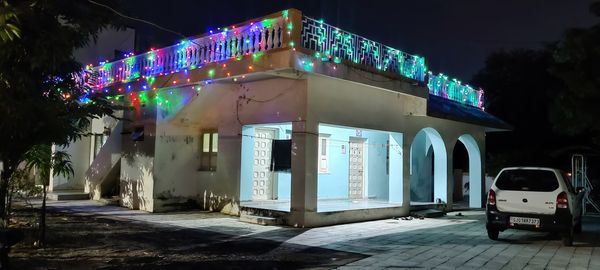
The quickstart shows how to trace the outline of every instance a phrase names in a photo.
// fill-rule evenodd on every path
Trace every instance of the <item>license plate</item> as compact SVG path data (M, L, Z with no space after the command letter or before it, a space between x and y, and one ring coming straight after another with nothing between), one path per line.
M508 221L512 224L531 225L539 226L540 224L540 219L536 218L518 217L510 217Z

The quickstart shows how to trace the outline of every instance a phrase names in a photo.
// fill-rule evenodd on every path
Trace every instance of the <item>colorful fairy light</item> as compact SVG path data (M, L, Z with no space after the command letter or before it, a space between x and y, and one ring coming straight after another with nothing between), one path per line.
M146 53L138 55L131 53L125 54L125 59L113 62L103 61L96 67L89 65L85 67L87 83L98 92L105 92L110 94L106 87L115 83L137 83L140 91L156 90L155 83L156 77L170 74L181 73L185 76L170 81L172 86L191 83L190 70L200 69L209 66L205 73L208 79L203 83L208 83L217 76L215 68L220 67L218 77L232 77L232 81L237 81L240 75L244 78L243 74L235 74L235 68L229 70L228 63L222 62L231 60L238 61L245 57L253 61L247 67L247 72L254 72L264 54L268 50L287 46L295 51L295 44L291 34L295 27L288 10L283 10L280 17L274 17L252 22L246 25L218 28L214 32L211 28L208 35L194 40L185 39L172 46L159 49L152 48ZM474 88L442 74L434 75L427 70L424 57L409 54L354 34L347 32L318 20L302 16L299 41L303 48L314 51L312 56L301 61L300 68L308 72L315 70L315 63L311 58L324 62L333 72L344 62L369 66L377 70L394 73L426 84L431 95L436 95L483 109L483 90ZM132 92L131 85L126 84L126 93ZM124 88L120 87L113 93L122 93ZM159 104L165 104L168 100L160 100ZM285 37L289 43L284 45ZM138 101L143 99L137 96Z

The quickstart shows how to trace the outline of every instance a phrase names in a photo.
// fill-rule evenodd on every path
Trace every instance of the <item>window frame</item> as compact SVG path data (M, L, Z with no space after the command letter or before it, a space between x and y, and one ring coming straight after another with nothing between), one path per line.
M322 134L318 136L318 156L317 154L318 162L318 173L321 174L325 174L330 173L330 155L331 149L330 144L331 140L330 139L330 135ZM323 151L323 144L325 144L325 148ZM325 166L322 165L324 164Z
M217 171L218 145L219 138L217 130L213 129L211 130L206 130L201 132L199 140L200 140L200 162L199 171ZM205 136L208 135L208 142L206 143ZM205 149L206 144L208 147Z

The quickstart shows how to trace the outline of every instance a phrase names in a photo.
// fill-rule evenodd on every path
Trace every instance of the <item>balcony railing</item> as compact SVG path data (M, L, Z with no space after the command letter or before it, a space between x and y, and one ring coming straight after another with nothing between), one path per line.
M302 20L302 43L303 47L316 52L316 57L323 59L331 59L336 62L344 60L374 68L378 70L395 73L415 80L422 81L424 80L426 69L424 58L406 53L355 34L350 33L325 23L321 20L317 20L304 16Z
M225 29L217 33L190 40L185 40L175 45L151 51L143 54L128 57L119 61L104 63L96 67L88 67L88 86L97 89L119 82L125 83L141 78L150 78L161 75L199 68L208 63L234 59L247 55L283 47L283 34L285 17L270 18L231 29Z
M243 56L286 47L293 48L295 43L300 45L320 60L338 63L345 62L369 67L379 71L397 74L427 84L430 94L483 109L483 90L477 90L454 79L450 79L442 74L434 75L428 71L423 57L412 55L355 34L350 33L306 16L292 15L286 10L259 21L252 22L227 29L198 38L182 41L178 44L112 62L101 63L98 67L87 67L85 73L87 86L98 91L115 83L126 83L143 78L152 83L156 76L202 68L205 64L236 59L240 60ZM294 26L301 23L301 28L297 34L292 34ZM297 10L293 14L300 14Z

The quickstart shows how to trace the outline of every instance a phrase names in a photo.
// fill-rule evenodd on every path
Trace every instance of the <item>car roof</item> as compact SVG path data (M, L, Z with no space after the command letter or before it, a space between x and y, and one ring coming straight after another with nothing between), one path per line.
M502 169L503 171L506 170L543 170L556 171L560 171L559 169L547 167L537 167L523 166L521 167L507 167Z

